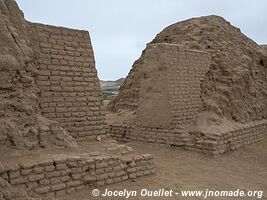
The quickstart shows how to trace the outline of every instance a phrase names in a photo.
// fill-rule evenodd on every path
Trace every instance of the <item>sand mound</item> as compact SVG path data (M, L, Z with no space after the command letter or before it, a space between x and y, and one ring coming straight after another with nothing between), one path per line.
M49 120L40 116L38 97L38 90L35 83L34 78L37 74L37 69L35 61L35 57L28 38L28 28L22 12L19 9L15 1L11 0L0 0L0 22L1 26L0 33L0 109L0 143L10 147L15 147L21 149L32 149L40 147L57 146L71 146L76 144L75 140L68 135L65 131L61 129L57 123Z
M264 56L264 47L261 47L247 37L237 28L232 25L221 17L217 16L209 16L191 19L174 24L166 28L160 33L155 38L151 43L168 43L180 45L188 49L208 51L211 56L211 63L210 68L201 84L201 96L204 106L203 111L215 113L219 116L224 116L228 119L238 122L246 122L256 120L266 119L267 115L267 70L266 53ZM117 112L123 109L135 111L139 97L140 84L142 76L140 66L143 61L143 55L139 60L135 62L128 76L121 87L119 95L109 104L108 109L114 112Z
M259 48L261 47L241 33L239 29L233 26L222 18L217 16L209 16L189 20L169 26L156 36L152 43L166 42L182 45L189 49L208 50L211 55L211 68L202 84L202 91L201 95L207 110L212 110L222 114L229 118L239 122L243 122L262 119L267 117L267 87L267 63L263 63L263 56Z

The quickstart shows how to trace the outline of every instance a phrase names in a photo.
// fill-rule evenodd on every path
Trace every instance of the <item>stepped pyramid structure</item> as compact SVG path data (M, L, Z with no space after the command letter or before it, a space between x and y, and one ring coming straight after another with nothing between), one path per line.
M139 140L147 142L160 143L192 149L213 155L218 155L261 140L267 131L267 71L266 54L263 47L258 45L221 17L215 16L208 16L188 20L171 25L158 34L147 46L140 58L136 61L120 89L118 96L111 101L108 107L110 114L109 120L111 134L116 138L122 140Z

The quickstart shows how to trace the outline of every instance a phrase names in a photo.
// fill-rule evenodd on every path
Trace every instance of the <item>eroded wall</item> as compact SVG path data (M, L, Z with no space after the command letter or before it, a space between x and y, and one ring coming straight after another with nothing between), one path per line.
M169 101L169 91L167 75L168 66L166 64L166 55L164 51L164 47L156 45L149 45L143 55L143 60L141 68L141 81L139 93L139 98L137 102L138 105L136 113L136 125L140 127L163 127L168 128L171 124L171 105Z
M0 0L0 22L1 26L0 31L0 145L13 149L28 150L34 150L42 148L64 147L75 146L77 142L65 132L55 121L49 120L41 115L39 107L38 88L36 80L38 64L36 61L35 52L32 47L28 24L24 18L22 11L19 10L18 6L14 0Z
M48 154L44 154L39 158L35 158L32 160L18 160L18 164L14 166L9 166L0 171L0 178L2 178L11 185L17 187L26 189L31 194L53 197L55 195L61 195L70 194L78 190L83 189L88 186L95 187L116 183L155 173L155 168L153 158L150 154L145 154L141 155L130 152L127 152L128 156L120 154L121 150L125 151L126 146L119 146L116 148L110 149L110 155L104 155L100 154L95 156L85 153L79 154L75 154L72 156L64 154L64 157L60 154L56 154L52 157Z
M190 123L194 117L200 110L203 106L201 98L201 83L210 67L210 57L208 53L201 51L197 51L187 50L179 46L174 45L164 44L166 58L167 71L167 79L169 82L169 98L171 105L172 125L175 127L181 127L182 125Z
M148 45L143 56L143 61L141 70L141 75L140 96L138 102L138 107L136 117L137 125L143 127L167 128L168 129L177 128L190 123L194 117L200 110L203 106L201 98L201 81L205 78L205 73L209 70L210 62L209 54L204 52L188 50L176 45L161 43L163 44L152 44Z
M40 103L41 113L48 118L59 122L61 126L70 132L72 136L80 140L85 140L92 137L105 134L104 113L101 101L101 92L96 70L94 56L89 34L87 31L82 31L33 23L28 23L30 27L32 41L36 55L38 70L37 85L40 90Z
M148 127L144 128L126 125L111 125L109 131L111 136L117 140L120 141L126 142L134 140L151 143L156 143L168 145L173 146L177 146L214 156L218 156L230 151L236 150L245 146L256 143L263 140L266 135L267 129L267 120L261 120L261 121L246 123L248 124L239 124L235 123L230 127L225 127L225 130L220 130L220 126L216 127L212 127L207 131L202 131L189 133L184 131L180 129L172 129L172 130Z
M197 125L194 118L199 116L204 107L201 91L202 84L210 65L210 57L207 53L199 51L185 49L178 45L164 44L149 44L142 56L142 64L139 70L141 79L140 90L140 97L138 101L138 106L136 114L136 119L137 123L111 124L109 132L112 137L120 141L127 141L136 140L144 142L165 144L173 146L177 146L217 156L229 151L235 150L244 146L255 143L263 139L267 129L267 123L265 119L244 124L223 120L224 124L210 124L190 130ZM164 107L164 111L160 110Z

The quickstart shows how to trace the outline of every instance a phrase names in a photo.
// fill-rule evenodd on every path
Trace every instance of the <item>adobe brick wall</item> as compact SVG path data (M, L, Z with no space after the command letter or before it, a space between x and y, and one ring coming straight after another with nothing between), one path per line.
M138 177L155 173L155 169L152 156L150 154L136 155L135 154L126 156L114 154L112 155L95 155L97 156L83 154L69 157L67 155L49 158L44 158L40 161L22 162L15 166L9 166L2 171L0 171L0 177L4 179L13 186L23 188L32 193L35 193L42 196L49 196L69 194L77 190L82 189L87 186L93 186L95 187L120 182L129 179L134 179Z
M192 149L209 154L214 155L218 155L244 147L248 145L256 143L264 139L267 133L267 120L263 120L259 121L250 122L245 124L234 123L234 125L222 131L220 127L214 127L204 132L204 136L199 138L197 137L194 138L192 144L186 149Z
M156 143L182 147L188 149L195 151L201 152L209 155L216 156L221 155L227 152L235 150L257 142L263 140L267 133L267 120L262 120L260 121L252 122L245 124L241 124L235 123L232 127L228 127L223 132L220 127L212 127L208 130L204 131L188 133L181 129L173 129L147 128L142 128L133 126L121 125L110 125L109 133L112 137L119 141L130 141L134 140L151 143Z
M141 69L137 69L143 72L145 78L141 80L140 88L138 88L139 98L137 102L136 123L128 124L110 124L109 132L112 137L120 141L127 141L136 140L144 142L164 144L174 146L178 146L216 156L262 140L267 131L267 120L256 121L244 124L232 122L228 125L207 127L207 129L190 132L187 127L203 107L201 96L201 85L204 78L210 67L210 56L204 52L184 49L183 47L177 45L156 43L148 45L142 56Z
M179 128L184 125L190 123L193 118L199 111L202 107L201 92L201 83L209 69L210 65L210 57L208 53L200 51L188 50L180 46L170 44L161 43L157 44L149 44L144 52L142 56L142 64L140 71L141 82L139 92L139 98L137 102L136 120L136 124L140 127L165 128L168 129L175 128Z
M96 70L94 56L89 34L87 31L82 31L65 28L33 23L28 23L34 48L37 58L37 63L39 74L36 80L37 85L40 90L40 103L41 113L48 118L59 122L62 127L70 132L73 137L79 140L85 140L94 136L106 134L105 123L105 115L101 101L101 92Z
M177 127L181 127L182 125L190 123L194 116L199 112L202 107L201 92L201 82L204 78L209 69L210 65L210 56L206 52L198 51L186 50L179 46L173 45L167 45L164 47L166 50L166 56L168 56L167 63L167 79L169 82L169 97L171 105L172 121L172 126Z

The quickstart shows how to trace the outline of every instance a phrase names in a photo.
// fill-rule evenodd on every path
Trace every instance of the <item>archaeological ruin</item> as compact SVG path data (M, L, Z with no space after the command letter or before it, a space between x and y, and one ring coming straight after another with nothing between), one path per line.
M267 45L260 46L244 35L241 31L219 16L207 16L179 22L164 29L147 45L141 56L135 63L119 90L119 94L111 100L106 109L103 103L99 80L97 74L93 49L88 31L67 28L30 22L25 19L15 0L0 0L0 171L0 200L14 200L52 199L77 192L85 189L110 185L128 180L132 185L136 186L136 178L156 176L156 168L164 169L166 160L159 165L153 162L159 161L149 153L155 151L142 151L137 148L133 149L127 142L151 143L158 148L173 147L200 152L195 154L212 160L232 151L263 140L267 131ZM164 178L154 177L153 181L169 181L165 173ZM168 174L182 176L184 172L178 173L168 170ZM189 155L174 158L179 161ZM185 163L188 169L192 164ZM206 174L211 174L210 168ZM172 179L177 187L178 183ZM175 169L180 167L175 165Z
M62 195L71 193L89 186L98 186L110 184L151 174L155 172L152 155L148 154L137 154L129 147L118 144L114 141L104 142L107 135L107 127L105 121L105 113L101 100L101 92L96 70L93 50L88 32L84 31L27 22L14 0L0 0L1 23L0 38L1 47L0 52L1 83L0 88L0 154L0 199L29 199L29 195L33 197ZM81 140L87 143L80 144Z
M71 136L79 140L84 140L92 138L98 135L105 135L106 133L104 112L100 97L101 93L96 71L93 51L88 31L81 31L33 23L28 23L32 42L34 47L34 52L38 53L36 61L38 64L38 75L36 81L37 86L40 90L40 107L42 115L52 120L58 121L63 128L70 132Z
M193 150L216 156L262 140L267 130L267 89L267 73L266 56L261 47L244 35L236 28L219 16L209 16L184 21L170 26L157 35L153 41L148 44L141 57L137 60L120 89L119 95L111 101L108 107L110 117L109 124L111 136L122 141L138 140L144 142L165 144Z

